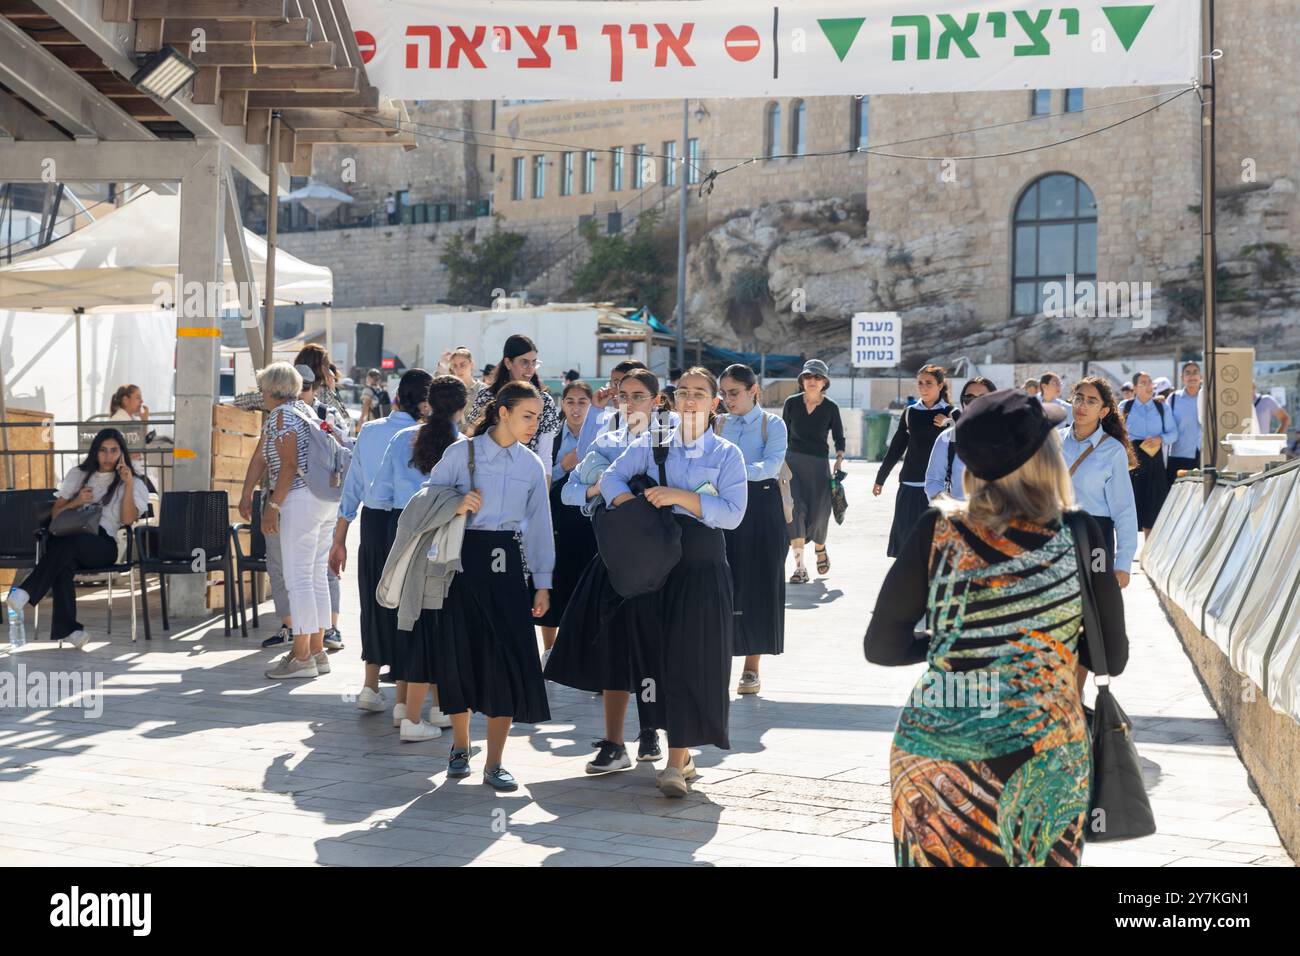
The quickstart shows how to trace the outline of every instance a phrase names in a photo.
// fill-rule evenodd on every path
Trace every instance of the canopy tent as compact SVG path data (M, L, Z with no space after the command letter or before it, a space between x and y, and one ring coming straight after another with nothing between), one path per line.
M180 198L148 192L52 244L0 268L0 309L69 311L81 309L88 313L139 312L153 308L160 297L155 285L161 281L172 287L177 278L180 238ZM276 302L284 304L332 302L333 296L331 269L307 263L282 250L277 250L275 272ZM258 290L265 286L266 241L246 228L243 233ZM228 250L222 267L228 293L222 307L238 308L237 287Z

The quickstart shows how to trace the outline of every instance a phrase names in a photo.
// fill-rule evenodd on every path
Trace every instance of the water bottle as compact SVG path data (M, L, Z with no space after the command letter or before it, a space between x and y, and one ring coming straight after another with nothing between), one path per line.
M7 609L9 640L12 651L20 648L26 644L25 623L23 613L10 607Z

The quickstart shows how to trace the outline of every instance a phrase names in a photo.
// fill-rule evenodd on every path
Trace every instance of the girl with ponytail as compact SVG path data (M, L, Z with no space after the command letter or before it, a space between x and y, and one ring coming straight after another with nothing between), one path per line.
M1060 428L1064 458L1069 469L1076 499L1080 508L1093 516L1102 530L1108 560L1122 588L1128 586L1131 566L1137 547L1138 517L1130 472L1137 464L1127 435L1126 426L1109 383L1103 377L1091 376L1078 381L1073 390L1073 422Z

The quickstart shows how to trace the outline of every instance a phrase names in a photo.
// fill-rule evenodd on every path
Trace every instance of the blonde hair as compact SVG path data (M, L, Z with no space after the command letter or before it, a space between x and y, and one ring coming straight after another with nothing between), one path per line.
M1053 430L1032 457L1009 475L990 481L978 478L967 468L962 482L968 499L964 502L948 501L942 506L946 515L964 518L997 534L1002 534L1015 520L1043 526L1060 521L1064 511L1075 507L1072 482L1064 460L1059 435Z
M303 378L293 365L283 361L271 364L257 373L257 384L259 389L276 399L290 401L298 398L303 388Z

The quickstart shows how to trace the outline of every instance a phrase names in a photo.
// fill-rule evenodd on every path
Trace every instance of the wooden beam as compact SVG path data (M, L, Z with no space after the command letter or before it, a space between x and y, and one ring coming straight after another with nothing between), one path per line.
M308 143L297 143L295 147L293 161L290 167L291 176L311 176L313 168L313 145Z
M150 97L144 95L133 98L124 97L114 98L114 102L129 113L133 118L140 122L158 122L175 121L175 117L169 113L160 105Z
M211 66L250 67L255 64L259 70L263 68L310 67L324 67L333 66L335 61L335 47L333 43L320 42L295 45L282 45L256 49L250 44L217 44L208 46L204 52L190 51L189 56L199 66Z
M160 19L140 19L136 21L135 44L136 53L149 53L158 51L162 45L162 36L164 21Z
M126 23L131 19L131 0L103 0L101 15L105 22Z
M226 125L244 125L247 111L247 91L227 91L221 92L220 98L222 109L222 122Z
M298 132L298 141L304 143L346 143L358 145L394 145L415 144L414 135L409 133L348 129L337 130L306 130Z
M348 93L333 93L278 91L249 91L249 108L269 109L274 108L310 108L343 109L351 111L378 111L379 91L374 87L367 87L359 91Z
M336 129L349 128L373 130L387 127L396 129L396 115L376 113L363 115L354 115L340 110L289 108L282 111L284 123L294 129L300 131L315 129Z
M179 18L229 20L285 20L288 3L283 0L134 0L133 15L137 18Z
M251 69L223 68L222 73L222 88L255 91L268 91L273 90L307 92L356 92L358 83L358 71L354 69L304 68L287 68L259 71L255 74Z
M77 72L101 72L109 69L103 59L87 47L81 46L51 46L48 51L68 67Z
M207 45L230 43L247 44L250 40L250 29L247 22L192 19L165 19L163 29L163 42L177 46L190 43L196 28L204 29L205 41ZM259 47L268 44L299 44L309 42L313 37L311 21L306 18L292 18L283 22L264 21L255 23L255 41Z
M264 145L268 142L270 123L270 109L254 109L250 107L246 111L245 130L245 142L250 145Z
M217 67L200 68L193 79L193 102L200 104L215 104L222 87L220 71Z
M80 39L65 29L57 26L40 27L36 38L43 47L81 45ZM27 29L34 29L31 25Z

